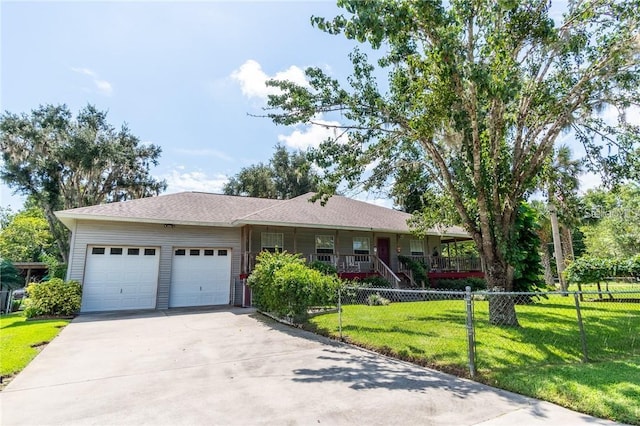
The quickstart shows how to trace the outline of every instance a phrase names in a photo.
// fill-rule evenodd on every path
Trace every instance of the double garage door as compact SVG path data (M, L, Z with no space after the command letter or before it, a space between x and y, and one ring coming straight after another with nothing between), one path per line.
M82 312L136 309L156 309L160 257L159 248L148 247L90 246L87 253L83 289ZM229 249L191 248L177 248L173 250L172 261L169 307L177 307L228 304L230 299L231 253Z

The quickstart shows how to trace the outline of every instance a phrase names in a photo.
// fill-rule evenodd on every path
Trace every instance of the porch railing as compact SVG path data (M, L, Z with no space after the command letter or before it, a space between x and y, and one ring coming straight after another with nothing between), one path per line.
M385 264L386 268L377 263L378 261L383 264L375 255L351 254L302 254L309 262L318 261L329 264L335 267L339 273L367 273L376 272L388 279L385 275L387 268L397 279L397 275ZM405 256L424 264L429 272L455 272L478 271L482 270L480 259L473 257L453 257L431 256ZM245 252L245 259L246 271L251 272L255 266L255 260L258 253L252 252ZM402 262L399 262L398 272L405 274L411 279L410 268ZM395 282L395 278L392 277L391 282Z
M432 256L426 255L428 256L405 256L422 263L427 267L429 271L438 272L440 271L447 272L482 271L482 267L480 259L476 257L454 257Z

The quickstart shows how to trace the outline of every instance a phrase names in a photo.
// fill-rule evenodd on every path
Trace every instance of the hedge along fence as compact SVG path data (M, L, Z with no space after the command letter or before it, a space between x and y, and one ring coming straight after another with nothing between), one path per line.
M256 266L246 282L252 288L253 301L258 309L299 324L305 322L308 317L309 307L324 307L336 304L337 290L341 283L340 279L332 273L326 274L307 266L304 259L297 254L281 253L271 253L266 251L258 254Z
M601 291L600 283L610 278L636 278L640 277L640 254L630 258L623 259L601 258L589 256L584 256L577 259L570 264L565 271L566 277L568 282L577 284L581 292L581 285L596 283Z

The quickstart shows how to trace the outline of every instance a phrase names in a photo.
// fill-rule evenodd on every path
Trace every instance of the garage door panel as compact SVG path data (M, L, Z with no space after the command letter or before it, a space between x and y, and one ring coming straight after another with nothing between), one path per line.
M159 262L159 249L150 249L153 255L144 255L145 247L115 247L115 251L109 246L101 246L96 250L90 246L87 252L85 272L83 284L82 312L95 311L131 309L155 309L158 280ZM114 254L113 251L118 252L122 254Z
M174 250L169 307L201 306L208 305L228 304L230 299L230 289L231 265L230 256L220 255L224 253L229 253L229 249L206 249L188 248ZM207 252L214 255L203 255Z

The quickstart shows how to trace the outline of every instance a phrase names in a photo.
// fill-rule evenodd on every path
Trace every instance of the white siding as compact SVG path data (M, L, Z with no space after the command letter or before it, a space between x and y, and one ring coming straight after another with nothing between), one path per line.
M241 253L240 247L241 233L240 228L222 228L176 225L172 228L159 224L82 221L78 221L76 226L71 249L68 275L69 279L76 280L82 283L88 245L111 245L160 247L160 260L156 309L168 309L173 247L229 247L231 251L231 278L229 284L231 290L235 278L239 277Z

